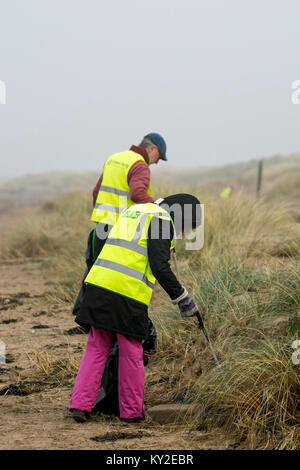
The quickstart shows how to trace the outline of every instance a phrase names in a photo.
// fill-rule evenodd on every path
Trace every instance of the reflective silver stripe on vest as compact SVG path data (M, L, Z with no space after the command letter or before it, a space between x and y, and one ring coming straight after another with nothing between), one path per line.
M95 205L95 209L102 210L108 212L121 213L123 209L123 208L113 206L105 204L97 203Z
M134 239L137 243L141 237L143 229L148 217L148 215L155 216L165 216L165 219L163 220L169 220L168 215L163 213L143 213L138 223L137 228L133 237L133 241Z
M154 285L154 284L149 281L144 274L134 269L115 262L103 259L98 258L95 262L94 264L102 267L110 269L129 276L142 282L146 284L149 288L153 289Z
M167 213L148 213L149 215L158 216L164 216L168 221L170 217Z
M143 228L145 224L149 214L148 213L144 213L141 217L139 222L135 233L133 237L133 240L135 240L135 242L138 242L141 237Z
M106 244L111 245L122 247L127 249L138 253L144 256L147 256L147 248L144 247L135 242L131 241L128 241L123 239L108 238L107 237Z
M129 191L121 190L111 187L103 185L101 185L99 191L102 191L115 194L122 196L126 196L126 197L130 198L130 193Z
M144 213L141 217L139 222L135 233L131 241L125 240L121 238L107 238L106 243L111 245L118 246L122 247L140 254L147 257L148 253L147 248L142 246L138 244L139 239L140 240L142 233L142 231L146 222L148 215L154 215L151 213Z

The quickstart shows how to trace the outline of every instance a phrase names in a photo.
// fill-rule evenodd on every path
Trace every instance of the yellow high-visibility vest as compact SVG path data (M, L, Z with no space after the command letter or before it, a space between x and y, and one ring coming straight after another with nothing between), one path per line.
M224 199L228 198L231 193L232 189L231 187L228 187L224 188L220 194L220 196L223 200Z
M85 279L85 283L101 287L143 303L148 306L150 302L155 281L149 262L147 250L147 234L151 220L155 217L173 222L168 212L157 205L152 203L134 205L122 212L117 222L111 230L104 246L97 259ZM174 243L172 238L170 249L174 250Z
M133 164L139 161L145 162L144 158L137 153L130 150L115 154L109 157L104 166L102 182L98 193L94 209L91 218L93 222L100 222L105 224L114 225L117 221L122 210L134 204L134 203L130 198L130 189L127 180L128 173ZM153 196L149 185L148 184L147 193L148 195Z

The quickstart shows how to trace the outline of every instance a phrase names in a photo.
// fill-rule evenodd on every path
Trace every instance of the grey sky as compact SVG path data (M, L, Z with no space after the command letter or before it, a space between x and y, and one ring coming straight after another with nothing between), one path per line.
M299 135L300 105L291 104L291 83L300 78L299 61L300 47L299 31L300 1L294 0L113 0L109 2L100 0L0 0L0 80L5 81L7 89L6 104L0 106L0 178L23 174L54 170L100 169L105 159L112 153L124 150L151 131L159 132L166 138L169 163L160 163L167 171L167 165L184 166L220 165L278 153L288 154L300 150Z

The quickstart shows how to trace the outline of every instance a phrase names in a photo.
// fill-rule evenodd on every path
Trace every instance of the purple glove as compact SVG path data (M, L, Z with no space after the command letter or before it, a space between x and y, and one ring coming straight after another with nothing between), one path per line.
M174 304L178 304L179 309L182 317L184 318L193 316L198 309L192 298L190 296L185 288L184 287L184 291L182 295L178 298L174 300L173 301Z
M181 315L183 318L193 316L196 311L198 310L196 305L191 297L188 295L187 297L180 301L179 300L178 306L180 310Z

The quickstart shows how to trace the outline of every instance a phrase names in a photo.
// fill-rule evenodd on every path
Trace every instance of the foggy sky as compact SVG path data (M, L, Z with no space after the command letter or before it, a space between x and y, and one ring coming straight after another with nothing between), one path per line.
M132 144L137 144L146 133L159 132L166 138L168 162L159 164L165 172L169 166L186 167L232 163L279 153L285 154L300 151L300 106L291 103L292 81L300 79L299 60L299 33L300 1L293 0L110 0L0 0L0 79L6 83L6 105L0 105L0 178L52 170L99 170L110 154L127 149Z

